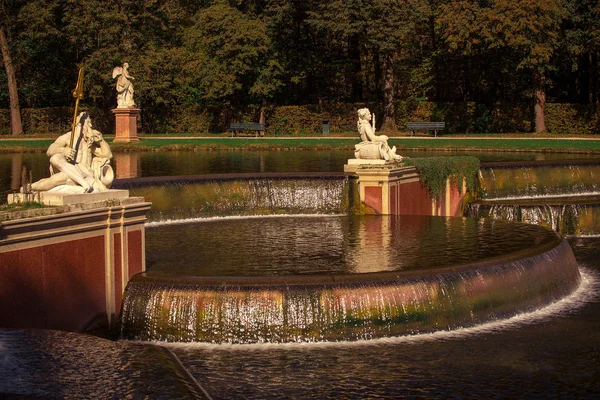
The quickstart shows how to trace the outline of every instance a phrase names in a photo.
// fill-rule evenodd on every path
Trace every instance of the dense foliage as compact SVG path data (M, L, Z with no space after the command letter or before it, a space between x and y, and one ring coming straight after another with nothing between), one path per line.
M470 130L495 131L494 112L515 104L528 112L523 129L542 131L552 122L543 119L547 102L596 105L596 114L600 91L600 3L596 0L338 0L325 1L305 0L17 0L0 4L0 30L4 31L16 73L21 108L70 107L78 68L85 67L86 75L84 106L101 110L106 114L116 105L112 68L128 61L130 74L135 77L136 103L141 107L144 132L194 130L222 131L231 120L256 120L276 106L296 106L346 103L376 104L380 109L378 125L392 130L401 118L403 104L428 101L432 104L473 103L473 113L479 115ZM9 108L8 83L3 68L0 72L0 108ZM204 122L180 117L182 110L202 116Z
M464 179L468 189L472 194L476 189L477 176L480 167L480 163L478 159L474 157L464 156L458 156L454 157L433 157L425 158L403 159L404 164L416 167L420 174L422 182L427 188L432 198L440 199L442 194L446 187L447 179L453 185L460 188Z

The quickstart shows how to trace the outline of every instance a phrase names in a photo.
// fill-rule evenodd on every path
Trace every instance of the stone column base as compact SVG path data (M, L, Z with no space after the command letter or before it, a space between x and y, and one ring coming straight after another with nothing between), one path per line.
M140 109L136 108L116 108L111 111L115 114L116 126L114 143L126 143L139 141L137 134L137 118L140 113Z
M349 160L344 169L347 176L356 181L358 193L361 204L358 214L409 215L461 216L461 205L466 193L466 183L460 189L447 180L445 190L440 199L433 199L430 195L428 189L421 181L421 177L415 167L403 166L392 163L378 163L373 160Z
M56 329L71 331L84 331L91 322L104 321L111 327L115 327L121 306L122 294L129 279L135 274L145 271L145 229L146 213L151 207L141 196L80 204L51 207L0 214L0 310L0 326L4 328Z

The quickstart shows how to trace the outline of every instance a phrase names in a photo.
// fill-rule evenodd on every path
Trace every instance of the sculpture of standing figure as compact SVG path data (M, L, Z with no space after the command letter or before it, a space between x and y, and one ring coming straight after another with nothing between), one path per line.
M132 108L136 106L133 99L134 90L131 80L134 80L134 77L130 76L128 70L128 63L124 63L122 66L118 66L113 69L112 75L113 79L118 77L116 85L117 95L117 108Z
M377 136L375 133L375 126L370 123L372 116L368 108L358 109L358 117L357 126L359 134L361 138L361 143L355 145L355 158L360 159L382 159L388 161L400 160L402 157L396 154L396 150L395 146L391 148L388 145L388 137L384 135Z
M114 173L110 164L112 153L108 144L103 138L100 132L92 128L91 120L86 112L81 112L77 118L77 124L75 130L75 140L72 147L70 146L71 132L66 133L59 137L49 147L46 154L50 157L50 168L51 176L32 183L30 189L34 191L47 191L52 190L67 193L88 193L107 190L114 180ZM21 191L28 191L26 187Z

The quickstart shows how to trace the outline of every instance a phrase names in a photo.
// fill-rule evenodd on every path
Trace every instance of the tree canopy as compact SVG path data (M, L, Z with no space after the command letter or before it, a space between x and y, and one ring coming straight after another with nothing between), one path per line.
M600 2L596 0L333 0L329 1L301 0L31 0L3 2L0 8L0 30L4 33L17 80L19 106L30 108L68 106L79 67L86 67L85 103L108 111L116 105L112 68L127 61L136 80L136 103L141 107L145 121L156 127L179 107L242 109L270 105L297 105L330 102L379 102L384 110L384 124L393 129L395 100L448 102L469 100L489 107L498 103L531 103L537 131L544 131L543 113L546 101L591 104L600 101ZM3 69L0 73L0 105L9 108L9 82Z

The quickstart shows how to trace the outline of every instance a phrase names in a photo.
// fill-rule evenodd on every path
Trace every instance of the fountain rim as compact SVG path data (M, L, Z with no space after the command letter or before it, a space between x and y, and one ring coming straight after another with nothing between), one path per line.
M463 273L494 268L500 268L510 263L535 257L561 247L572 251L566 239L556 232L552 232L553 236L537 246L470 263L424 270L390 271L350 274L316 275L256 276L203 276L185 275L171 276L150 271L144 271L133 276L129 282L142 283L176 283L183 286L205 287L226 289L233 287L237 288L282 287L314 286L329 287L355 283L379 283L403 280L416 280L451 274Z
M503 168L518 168L538 166L551 167L562 167L571 165L586 166L600 165L600 158L592 158L588 159L543 160L532 160L510 161L489 161L480 163L480 169Z
M343 172L249 172L247 173L231 173L209 174L187 175L157 176L130 178L118 179L113 183L112 188L122 188L145 187L156 186L168 184L190 184L212 182L237 181L241 181L261 179L287 180L300 179L319 179L342 180L348 176Z

